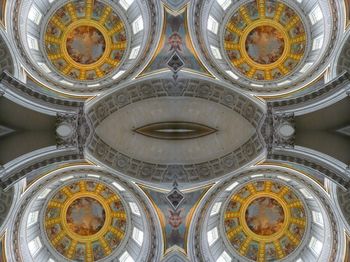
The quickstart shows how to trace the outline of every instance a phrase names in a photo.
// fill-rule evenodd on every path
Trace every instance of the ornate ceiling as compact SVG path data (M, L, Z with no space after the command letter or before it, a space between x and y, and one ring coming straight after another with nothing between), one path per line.
M349 105L350 83L348 55L350 14L348 1L222 0L146 0L0 0L0 194L0 261L32 262L107 261L131 262L152 261L210 262L293 261L298 262L349 261L350 225L349 203L350 181L349 161L350 129Z

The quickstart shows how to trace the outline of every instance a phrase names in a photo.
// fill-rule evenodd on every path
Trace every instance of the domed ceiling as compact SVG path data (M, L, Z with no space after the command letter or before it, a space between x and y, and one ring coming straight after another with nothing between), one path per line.
M234 68L247 77L256 80L274 80L282 78L294 70L302 59L304 55L306 47L306 34L304 26L300 17L292 8L283 3L276 1L256 2L254 1L241 6L229 19L226 25L224 40L224 47L227 56Z
M51 244L60 254L69 259L80 261L97 261L111 254L112 251L116 249L125 235L127 219L126 211L120 197L105 184L90 180L81 180L81 181L68 184L56 192L48 201L45 208L45 220L44 222L46 234Z
M127 48L127 37L124 23L115 11L109 6L99 1L76 1L67 4L55 11L49 19L44 38L47 56L54 68L59 71L63 75L75 80L95 80L104 77L114 71L121 62Z
M349 154L345 147L350 143L349 105L350 74L341 70L347 69L347 45L350 32L345 23L350 16L346 14L343 1L229 0L25 0L0 1L0 55L0 118L0 193L9 199L0 222L0 256L8 261L45 262L93 261L146 262L217 262L252 261L339 262L348 260L350 233L346 196L350 189Z
M297 196L292 189L285 185L267 180L247 184L232 195L231 199L226 208L224 216L225 220L224 223L227 237L234 249L239 253L254 261L267 261L281 259L287 256L297 248L302 240L305 232L306 222L306 214L304 204Z

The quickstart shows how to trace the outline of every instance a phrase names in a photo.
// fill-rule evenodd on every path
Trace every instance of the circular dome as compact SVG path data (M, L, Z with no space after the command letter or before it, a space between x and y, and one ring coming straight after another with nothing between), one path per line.
M51 171L44 175L28 186L20 201L14 211L13 221L9 225L6 248L9 261L58 261L62 262L77 261L137 261L140 256L148 261L158 261L161 249L159 244L162 239L157 237L160 231L155 222L156 216L151 207L151 203L141 197L141 190L132 184L119 179L113 174L106 172L102 169L86 165L71 165Z
M275 1L267 1L264 7L259 7L256 1L240 6L229 19L225 27L224 38L223 42L226 55L232 65L234 70L237 70L245 77L259 81L280 79L294 70L304 56L306 45L306 35L304 26L300 17L295 10L281 2ZM264 10L259 12L259 8Z
M193 219L190 237L192 241L189 248L193 250L191 259L214 261L240 261L244 262L255 261L315 261L324 260L335 261L334 247L339 244L339 225L336 221L336 213L324 189L319 184L294 170L270 165L263 167L255 167L233 176L229 179L213 186L199 205L198 210Z
M72 2L74 3L69 2L60 8L52 14L47 25L44 38L46 55L52 67L65 77L75 80L96 80L105 77L117 69L123 58L127 48L128 42L124 23L117 13L110 7L100 1L94 1L89 8L85 8L87 1Z
M127 217L125 208L118 194L105 184L92 180L81 180L63 186L57 190L47 203L45 209L45 220L44 222L46 235L53 248L68 259L83 261L88 260L91 256L94 261L99 260L109 255L112 251L118 247L125 235L127 224Z
M9 30L9 36L16 46L14 50L28 77L28 81L33 81L41 88L47 88L68 95L88 96L96 94L134 76L141 71L151 58L152 50L156 48L158 36L162 32L160 28L162 19L159 1L144 1L78 0L74 1L64 0L60 1L16 0L8 3L10 13L7 25L14 30Z
M342 22L337 11L341 7L333 0L322 1L318 0L302 1L268 0L222 1L210 0L206 1L195 0L190 3L190 13L196 14L190 18L190 31L194 40L194 44L198 51L199 57L206 61L209 69L216 77L225 80L242 89L253 93L267 96L284 94L304 87L316 79L324 72L336 44L341 35Z
M224 222L226 235L228 240L236 252L252 260L272 260L281 259L287 256L295 250L300 244L303 238L307 224L305 207L303 203L290 187L281 183L269 180L260 180L255 182L246 184L233 194L224 212Z

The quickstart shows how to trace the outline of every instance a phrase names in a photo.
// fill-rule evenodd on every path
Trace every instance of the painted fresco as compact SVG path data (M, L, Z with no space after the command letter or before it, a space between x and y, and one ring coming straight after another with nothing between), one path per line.
M277 233L282 228L284 220L284 213L283 209L279 203L275 199L267 197L262 197L253 201L248 207L246 213L246 220L249 227L253 232L259 235L271 235Z
M113 9L104 3L97 0L92 1L92 8L85 8L91 3L86 0L74 0L61 7L50 17L45 32L45 44L47 57L51 62L50 64L59 72L70 79L77 80L84 80L93 81L112 73L121 62L127 49L127 37L123 21Z
M164 69L168 68L167 63L175 52L180 56L184 63L184 68L189 68L193 70L198 71L202 73L207 73L206 69L201 65L199 61L196 57L191 42L186 23L187 12L185 11L180 14L176 16L173 15L168 12L165 13L165 19L164 32L162 38L158 47L158 50L153 60L143 73L150 72L156 70Z
M106 46L104 37L100 31L94 27L88 26L79 26L73 30L68 34L66 47L68 53L75 62L82 64L91 64L99 60L103 54Z
M74 259L74 261L90 261L92 257L94 261L99 260L109 254L107 251L118 247L125 235L127 228L127 215L123 204L119 196L108 186L93 180L74 181L59 189L49 201L45 210L45 223L46 235L51 245L62 255L69 259ZM106 218L110 218L107 225Z
M306 221L306 216L302 201L298 197L297 195L289 186L279 182L264 180L261 180L245 184L234 193L225 208L224 219L224 228L228 241L237 252L254 261L273 261L284 258L296 249L301 242L305 233Z
M153 202L158 212L158 214L162 223L162 226L165 238L165 249L168 249L172 247L177 246L185 250L186 249L187 233L192 216L192 214L198 202L206 191L208 189L202 189L197 191L186 193L184 195L184 199L180 206L177 210L174 210L166 198L166 193L150 190L152 189L143 188Z
M269 26L259 26L252 30L248 35L246 42L246 49L250 57L256 62L260 64L270 64L276 62L281 56L284 50L284 46L285 46L284 42L283 37L280 31L273 27Z
M248 78L260 81L271 80L277 80L282 78L290 73L295 69L302 59L305 53L306 47L306 35L304 26L296 11L284 3L274 0L266 0L263 5L258 5L259 1L251 1L243 5L235 12L230 17L225 27L224 38L224 47L227 58L238 72L244 75Z
M87 197L83 197L75 200L73 202L69 207L67 211L66 217L69 228L71 230L75 233L84 236L92 235L97 233L102 227L105 221L105 211L100 203L96 200L92 198Z

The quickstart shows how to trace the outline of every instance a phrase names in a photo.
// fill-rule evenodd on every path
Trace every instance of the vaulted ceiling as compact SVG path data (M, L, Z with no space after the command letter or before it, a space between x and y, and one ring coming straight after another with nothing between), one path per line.
M0 261L48 262L69 261L115 261L126 262L149 261L210 261L219 262L242 261L349 261L350 214L349 210L350 174L350 104L349 1L337 0L206 0L12 0L0 0L0 7L0 234Z

